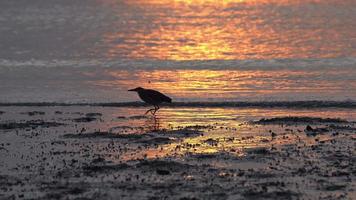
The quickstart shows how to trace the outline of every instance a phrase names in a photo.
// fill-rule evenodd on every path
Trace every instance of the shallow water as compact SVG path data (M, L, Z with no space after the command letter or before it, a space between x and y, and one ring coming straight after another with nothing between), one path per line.
M158 90L173 98L173 102L196 102L267 101L306 101L310 100L333 101L356 101L356 70L352 67L345 68L309 69L290 69L266 70L257 69L253 70L247 69L243 70L235 69L221 70L205 69L198 70L190 69L182 69L132 70L105 68L81 68L63 67L59 68L25 67L0 68L0 102L86 102L120 102L139 101L137 94L126 90L139 86Z
M24 122L32 120L42 120L48 122L64 123L63 126L47 128L3 130L3 143L10 142L15 144L11 148L16 147L21 154L25 154L28 148L44 141L73 141L74 147L65 146L67 151L81 152L82 145L76 146L77 143L85 145L89 142L95 154L101 152L112 139L130 143L127 147L126 152L121 152L118 159L116 153L108 154L107 159L117 162L139 159L146 157L150 158L170 156L181 156L187 153L202 154L208 153L229 152L240 156L244 154L244 150L249 148L278 146L290 144L313 144L318 141L328 140L334 131L312 137L306 136L304 130L308 124L314 127L327 127L326 124L312 122L296 123L272 124L261 125L250 123L264 118L287 117L337 118L349 121L352 125L356 120L356 114L354 109L344 108L317 108L299 109L267 108L216 108L188 107L162 108L155 117L148 115L143 115L148 108L80 106L24 107L12 106L0 108L4 112L0 117L1 124L12 122ZM134 143L118 138L111 138L111 134L129 136L142 135L148 141ZM99 113L97 119L89 122L79 122L74 119L85 117L87 113ZM167 144L158 142L155 146L146 148L137 148L140 146L156 144L156 141L150 141L151 137L155 139L170 138L174 140ZM62 137L66 134L78 134L82 133L79 137L69 138ZM86 137L85 134L91 134L96 132L103 132L101 136ZM44 113L30 116L26 113L30 111L38 111ZM272 138L270 130L276 133L278 137ZM194 134L186 136L187 130L192 130ZM26 144L22 148L20 144Z

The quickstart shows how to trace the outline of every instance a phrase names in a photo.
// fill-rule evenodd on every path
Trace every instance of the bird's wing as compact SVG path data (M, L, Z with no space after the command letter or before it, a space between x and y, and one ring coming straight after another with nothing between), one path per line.
M147 103L154 105L158 104L157 103L153 97L152 99L152 97L149 93L145 92L139 92L139 95L142 100Z
M171 103L172 101L173 100L169 97L155 90L147 89L147 91L146 89L147 93L149 93L151 97L154 101L161 102L166 102Z

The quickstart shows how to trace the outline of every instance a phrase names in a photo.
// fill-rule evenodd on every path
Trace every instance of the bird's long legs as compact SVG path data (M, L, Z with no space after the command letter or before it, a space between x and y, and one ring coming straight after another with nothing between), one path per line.
M150 109L145 112L145 115L150 112L151 112L152 115L156 115L154 114L161 108L157 105L154 105L154 108Z
M148 110L145 112L145 115L149 113L150 111L152 114L152 111L156 110L153 108Z
M161 108L157 105L155 105L155 108L153 113L151 114L155 115L155 113Z

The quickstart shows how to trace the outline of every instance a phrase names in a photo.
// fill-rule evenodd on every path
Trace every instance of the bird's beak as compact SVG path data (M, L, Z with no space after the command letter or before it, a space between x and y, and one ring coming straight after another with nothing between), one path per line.
M135 91L135 89L130 89L127 91Z

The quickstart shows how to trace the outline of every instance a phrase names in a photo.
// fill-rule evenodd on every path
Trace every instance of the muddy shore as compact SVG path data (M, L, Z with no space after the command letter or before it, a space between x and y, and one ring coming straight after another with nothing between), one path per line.
M162 110L156 118L142 115L142 109L120 108L120 110L97 107L8 107L0 107L0 132L2 140L0 144L0 199L187 199L355 199L356 177L356 127L354 111L326 111L315 110L311 112L267 109L259 111L257 116L255 109L241 111L223 111L229 114L221 115L222 110L200 111L174 110L175 116L172 110ZM201 116L193 118L189 112L201 112ZM270 115L260 116L262 112ZM235 115L228 112L240 112Z

